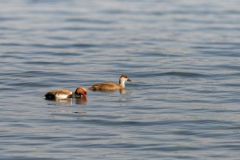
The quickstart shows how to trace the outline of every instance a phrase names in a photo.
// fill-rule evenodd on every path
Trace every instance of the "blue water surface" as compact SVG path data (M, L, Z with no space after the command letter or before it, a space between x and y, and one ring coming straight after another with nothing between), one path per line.
M148 159L179 160L237 160L240 156L240 25L239 0L203 0L199 1L173 0L106 0L102 1L94 0L50 0L1 0L0 5L0 154L0 160L61 160L72 159L97 160L101 159L118 160L144 160ZM50 89L65 88L72 90L80 86L88 87L95 83L106 81L117 81L122 73L126 74L132 79L132 83L127 83L127 89L125 95L118 92L110 93L89 92L88 103L82 103L73 98L67 101L46 101L43 96Z

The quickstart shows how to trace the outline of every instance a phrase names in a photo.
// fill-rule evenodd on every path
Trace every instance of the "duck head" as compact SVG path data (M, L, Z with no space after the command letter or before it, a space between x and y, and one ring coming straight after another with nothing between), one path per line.
M76 89L75 92L75 96L79 98L83 98L81 97L86 98L87 98L87 89L83 88L84 87L80 87Z
M119 79L119 83L124 89L125 87L125 82L128 81L130 82L132 80L128 78L128 76L123 74L124 75L121 75Z

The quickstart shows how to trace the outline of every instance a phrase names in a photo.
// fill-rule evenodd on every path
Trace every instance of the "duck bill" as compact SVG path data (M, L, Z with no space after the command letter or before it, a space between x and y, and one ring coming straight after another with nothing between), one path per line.
M83 98L86 99L87 99L87 95L86 94L82 94Z
M128 81L131 82L132 80L128 78L127 82Z

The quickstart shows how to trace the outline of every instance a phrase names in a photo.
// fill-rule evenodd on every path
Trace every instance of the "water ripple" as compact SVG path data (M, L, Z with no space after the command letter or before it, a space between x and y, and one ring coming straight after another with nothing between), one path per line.
M142 159L197 159L221 159L234 160L239 159L239 128L240 114L239 99L240 92L239 37L239 2L235 0L225 1L212 0L192 1L125 1L114 0L102 1L51 0L27 0L23 1L13 0L4 0L0 7L0 65L1 69L0 80L0 119L1 123L0 148L0 159L20 159L29 160L44 159L48 160L83 159L89 160L98 159L125 160ZM73 98L63 101L45 101L44 94L49 90L61 88L66 88L72 90L79 86L89 87L94 83L109 81L118 82L119 75L126 73L133 81L126 84L126 92L113 92L109 93L95 92L88 91L88 101L84 104Z

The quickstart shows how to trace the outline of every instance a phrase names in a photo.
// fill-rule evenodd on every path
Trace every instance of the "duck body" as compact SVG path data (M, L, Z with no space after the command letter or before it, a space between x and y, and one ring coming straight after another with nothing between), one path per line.
M72 92L72 91L65 89L60 89L56 90L52 90L46 93L45 96L46 99L50 100L63 99L72 98L73 93Z
M74 97L77 98L87 99L87 90L85 88L81 87L80 87L76 89L74 93L71 91L67 89L60 89L48 91L45 95L45 98L48 100L59 100L63 99L74 98Z
M113 82L106 82L102 83L98 83L91 86L93 87L89 88L94 91L111 91L123 89L123 87L118 84L117 84Z
M119 79L119 84L112 82L107 82L99 83L92 85L89 89L93 91L112 91L121 90L125 89L125 82L127 81L131 81L128 77L127 75L121 75Z

